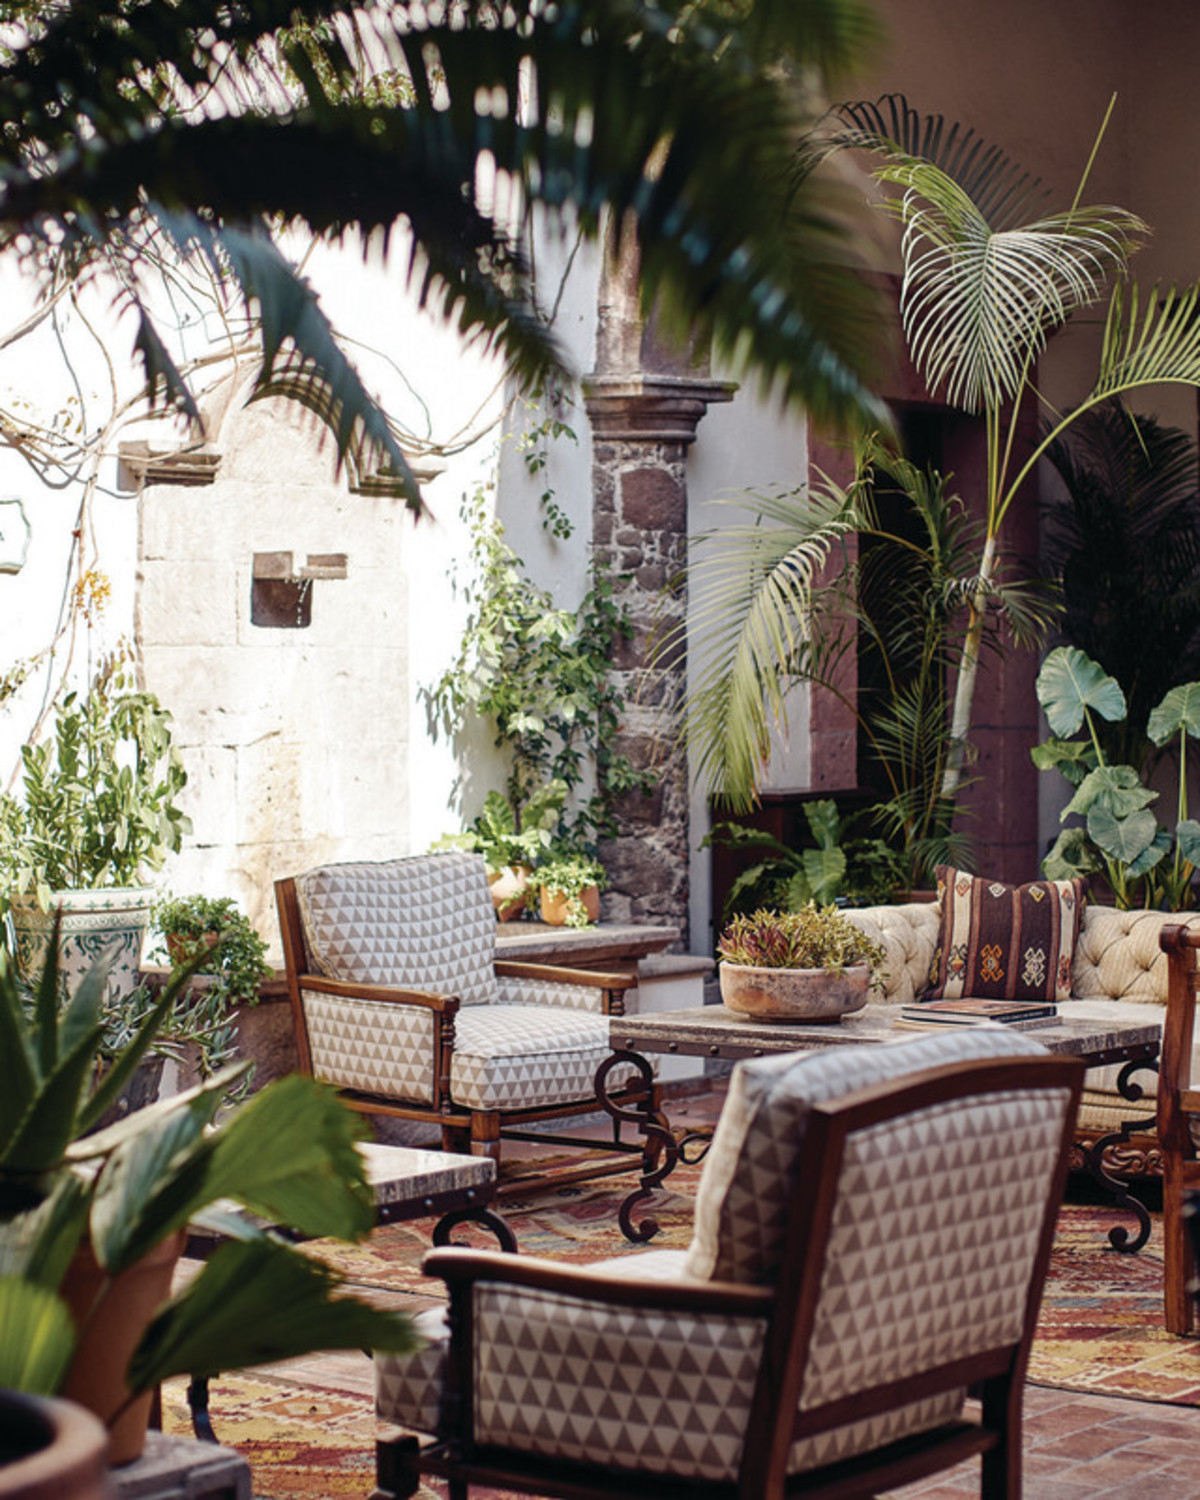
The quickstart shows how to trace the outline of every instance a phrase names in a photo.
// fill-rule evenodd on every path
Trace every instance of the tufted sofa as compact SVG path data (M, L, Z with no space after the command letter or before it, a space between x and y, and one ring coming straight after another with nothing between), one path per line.
M1163 925L1181 922L1179 914L1154 911L1123 911L1101 905L1084 905L1072 969L1072 1009L1079 1017L1144 1019L1147 1007L1155 1007L1161 1020L1166 1008L1167 960L1158 940ZM936 901L847 910L848 918L887 952L882 993L872 997L885 1003L905 1004L918 1000L928 984L938 942L940 913ZM1079 1137L1082 1145L1119 1128L1124 1120L1154 1113L1154 1104L1132 1105L1117 1093L1118 1066L1089 1070L1079 1116ZM1162 1163L1152 1133L1134 1137L1119 1159L1106 1158L1106 1164L1127 1173L1159 1175ZM1144 1073L1134 1080L1148 1088L1150 1078ZM1199 915L1187 923L1200 928Z

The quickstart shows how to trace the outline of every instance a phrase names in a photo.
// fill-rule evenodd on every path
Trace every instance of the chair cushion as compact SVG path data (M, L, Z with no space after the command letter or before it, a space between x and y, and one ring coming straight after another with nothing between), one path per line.
M698 1187L693 1237L685 1266L691 1276L756 1283L769 1283L777 1274L788 1204L812 1106L854 1089L927 1067L985 1057L1043 1054L1044 1050L1030 1035L980 1027L957 1029L896 1044L826 1049L812 1054L787 1054L737 1065Z
M324 866L296 878L296 889L310 962L320 975L347 982L398 986L458 996L464 1006L492 1003L497 994L494 970L496 921L482 856L457 851L379 862L356 862Z
M926 999L972 998L1066 1001L1072 994L1072 964L1080 920L1082 881L1038 881L1016 887L978 877L948 866L937 866L937 881L941 905L939 940L934 982Z
M481 1110L516 1109L544 1105L573 1103L595 1098L594 1079L600 1063L611 1054L608 1019L603 1015L575 1009L548 1006L499 1004L458 1013L451 1069L451 1099L459 1107ZM609 1085L617 1088L633 1076L633 1069L614 1068Z

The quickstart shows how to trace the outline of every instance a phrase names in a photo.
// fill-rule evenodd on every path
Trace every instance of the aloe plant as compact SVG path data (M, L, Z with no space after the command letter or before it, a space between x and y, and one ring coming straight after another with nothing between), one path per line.
M203 954L176 972L129 1045L105 1068L100 1067L106 973L102 960L63 1001L54 941L32 995L22 993L10 956L0 950L0 1329L0 1383L40 1395L58 1391L72 1355L77 1330L56 1290L85 1236L99 1264L113 1277L184 1226L205 1226L228 1239L184 1290L161 1307L132 1357L126 1380L134 1396L177 1374L200 1376L330 1348L410 1349L415 1342L408 1319L341 1295L337 1278L259 1224L283 1225L307 1237L363 1238L375 1222L373 1199L356 1146L364 1127L327 1087L295 1074L270 1085L212 1127L229 1088L249 1065L237 1063L195 1088L153 1104L101 1129L95 1128L128 1081Z
M1126 717L1127 703L1119 683L1085 653L1073 647L1059 647L1048 655L1037 678L1037 694L1053 736L1031 752L1040 770L1058 770L1076 790L1060 819L1076 816L1084 821L1064 829L1043 862L1043 872L1052 879L1103 872L1120 906L1164 906L1175 911L1195 905L1194 875L1200 864L1200 823L1189 816L1187 788L1188 738L1200 738L1200 683L1187 683L1171 688L1149 715L1146 734L1160 749L1174 743L1179 758L1174 830L1161 826L1152 808L1160 794L1144 784L1136 767L1108 762L1097 729L1097 719L1117 724Z

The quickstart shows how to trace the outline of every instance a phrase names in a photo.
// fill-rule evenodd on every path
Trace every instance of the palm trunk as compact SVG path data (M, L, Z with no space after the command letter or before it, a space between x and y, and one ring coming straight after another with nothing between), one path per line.
M942 797L955 798L960 785L972 715L973 702L986 614L986 599L996 566L996 537L990 534L986 539L979 571L979 585L973 598L958 671L950 727L951 745L942 787Z

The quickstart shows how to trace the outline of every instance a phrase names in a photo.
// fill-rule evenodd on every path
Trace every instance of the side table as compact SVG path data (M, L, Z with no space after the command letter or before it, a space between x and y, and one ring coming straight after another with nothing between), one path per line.
M109 1481L115 1500L252 1500L251 1473L246 1459L233 1450L213 1442L170 1436L152 1429L147 1435L145 1451L137 1460L109 1471Z

